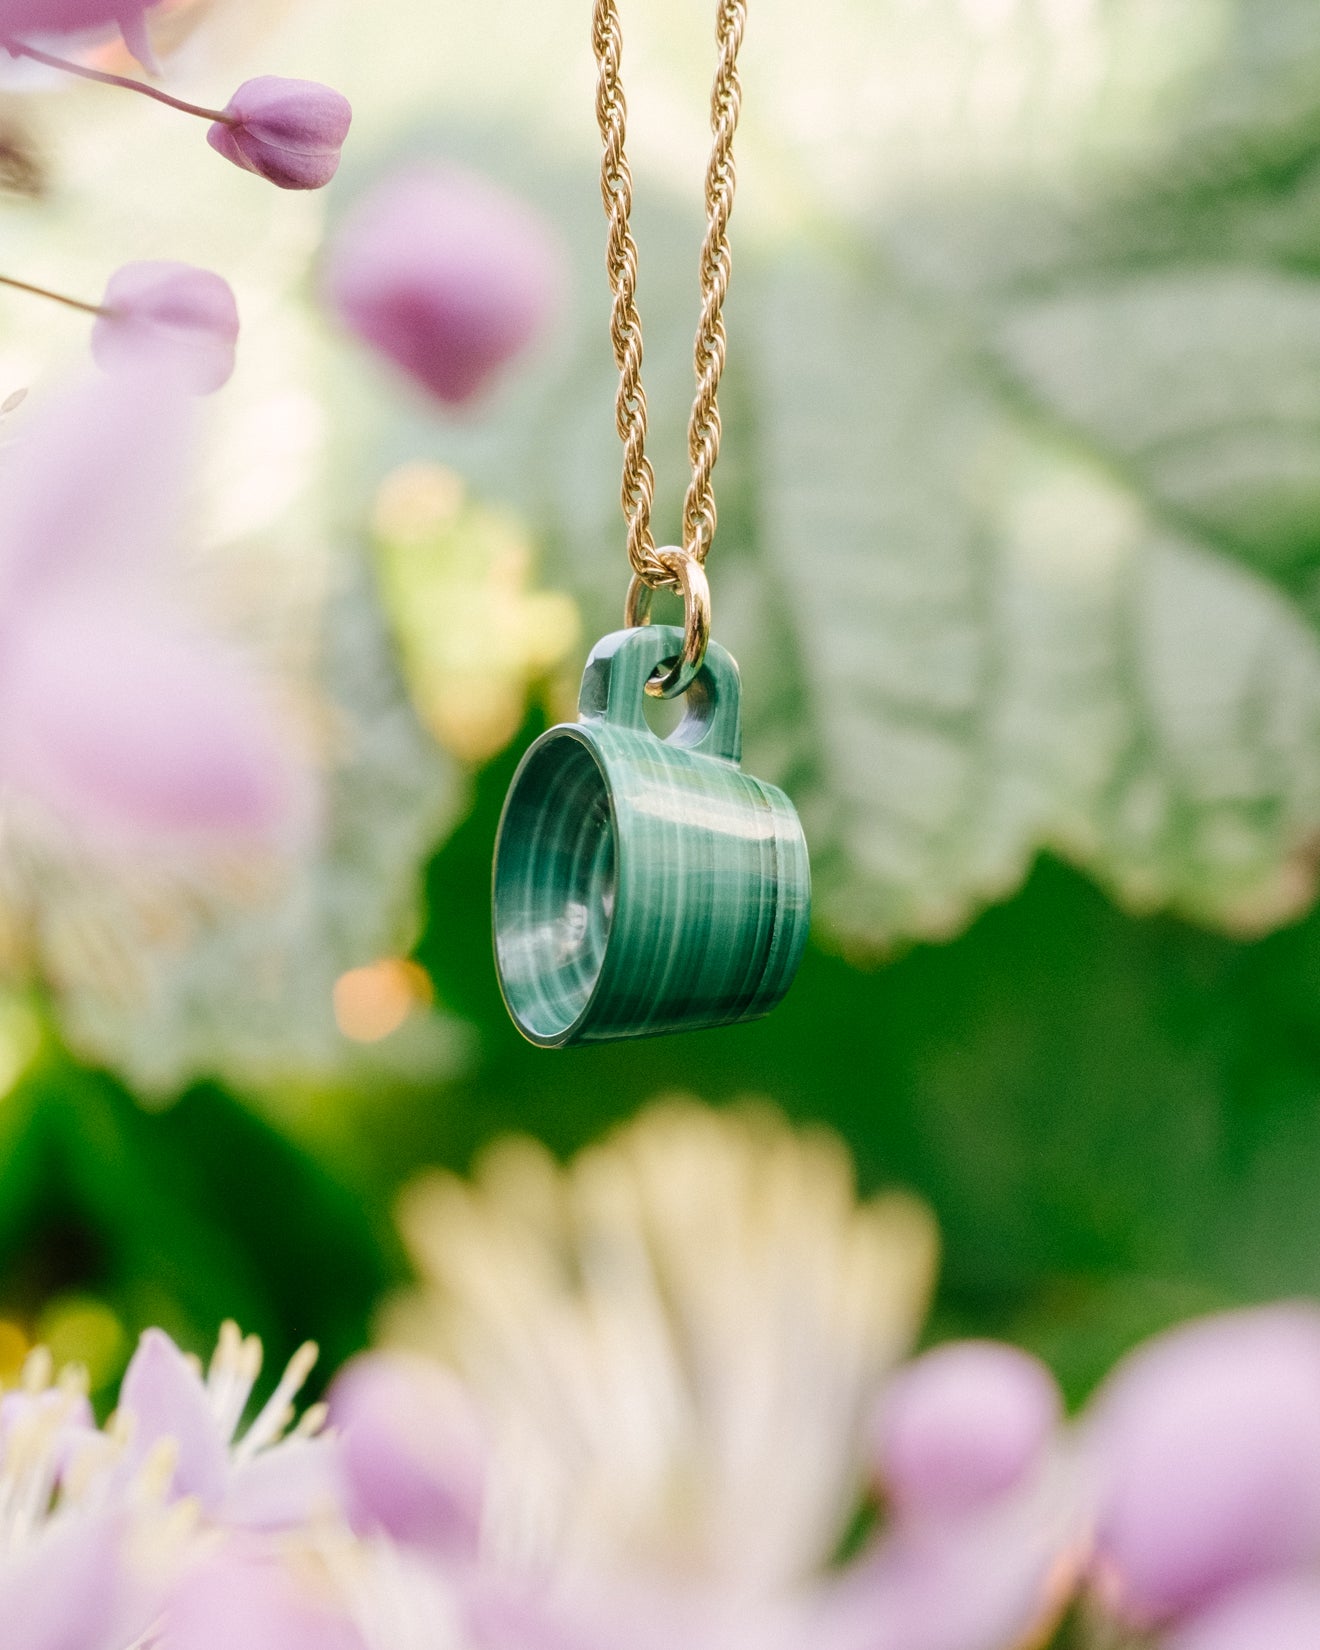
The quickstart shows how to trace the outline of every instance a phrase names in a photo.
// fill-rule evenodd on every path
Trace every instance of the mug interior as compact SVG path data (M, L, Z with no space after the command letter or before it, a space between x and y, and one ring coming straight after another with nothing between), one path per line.
M572 737L561 735L532 752L506 804L496 859L494 889L495 943L502 986L508 1005L524 1029L539 1040L552 1041L566 1033L583 1011L599 977L612 921L615 892L615 832L606 782L586 745Z

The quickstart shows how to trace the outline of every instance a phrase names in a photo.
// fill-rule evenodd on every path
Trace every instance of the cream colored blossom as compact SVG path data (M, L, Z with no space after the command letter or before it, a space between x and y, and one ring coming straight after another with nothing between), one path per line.
M0 1397L0 1638L8 1650L45 1650L50 1645L77 1644L81 1650L135 1650L157 1613L160 1599L181 1568L195 1531L194 1509L187 1503L168 1504L166 1492L177 1461L177 1444L165 1438L132 1461L127 1427L95 1428L80 1371L68 1369L55 1381L49 1354L40 1347L27 1360L20 1389Z
M847 1149L824 1128L795 1129L766 1106L720 1113L684 1100L654 1105L562 1167L532 1139L510 1139L489 1151L471 1181L431 1172L406 1189L400 1225L424 1281L388 1308L384 1339L429 1351L456 1366L492 1419L495 1441L487 1537L504 1558L569 1575L672 1578L745 1597L790 1591L828 1563L857 1501L861 1422L888 1369L909 1348L924 1313L937 1254L933 1220L923 1204L899 1193L858 1202Z

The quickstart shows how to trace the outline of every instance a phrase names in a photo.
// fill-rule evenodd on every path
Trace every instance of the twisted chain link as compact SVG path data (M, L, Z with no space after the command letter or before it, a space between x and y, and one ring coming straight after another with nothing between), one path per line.
M601 190L608 221L607 267L612 293L611 338L620 381L616 399L616 428L625 448L621 500L627 526L627 551L636 576L651 588L676 587L679 582L657 553L650 522L654 498L654 472L645 452L648 407L641 379L644 340L636 299L638 256L630 225L632 181L625 153L626 105L621 83L622 35L616 0L594 0L593 43L599 70L596 105L603 146ZM704 563L714 536L717 517L712 481L722 433L716 396L727 356L722 312L732 269L727 233L736 188L732 146L742 99L736 61L745 28L746 0L718 0L716 35L719 55L711 102L712 150L706 176L707 227L700 258L701 311L694 352L697 389L689 421L688 442L692 472L683 510L683 550L698 563Z
M711 118L713 145L706 177L705 190L708 226L701 253L700 272L702 307L694 351L697 391L689 419L688 442L692 474L683 509L683 547L699 561L704 562L714 536L717 518L712 479L722 432L716 396L726 359L726 336L722 314L731 274L731 253L727 236L735 189L733 140L740 110L741 90L737 72L737 57L745 28L746 0L720 0L717 29L720 56L712 93Z

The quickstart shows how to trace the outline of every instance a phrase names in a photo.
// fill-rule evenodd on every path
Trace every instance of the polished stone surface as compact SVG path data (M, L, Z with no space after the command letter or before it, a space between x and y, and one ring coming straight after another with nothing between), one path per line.
M739 675L731 655L712 642L679 726L663 740L645 722L643 685L656 665L678 653L682 632L670 626L648 626L607 635L594 649L584 673L579 722L553 727L530 747L511 785L497 839L494 882L494 938L500 985L512 1016L526 1037L544 1047L679 1031L760 1017L782 999L799 964L810 918L810 870L802 829L788 796L740 769Z

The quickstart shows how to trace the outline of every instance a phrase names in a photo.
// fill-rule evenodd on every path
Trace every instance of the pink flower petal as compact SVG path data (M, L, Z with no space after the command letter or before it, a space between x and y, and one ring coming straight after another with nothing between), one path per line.
M480 177L449 168L412 169L392 176L372 190L348 215L328 251L323 286L328 303L350 329L443 403L457 406L477 396L537 336L549 317L560 281L561 254L549 227L523 203Z
M1102 1573L1116 1589L1121 1606L1136 1623L1159 1622L1204 1607L1237 1584L1320 1559L1320 1308L1298 1304L1231 1313L1185 1325L1145 1345L1120 1365L1099 1395L1089 1424L1089 1441L1100 1483L1100 1545Z
M588 1587L575 1587L550 1610L537 1602L469 1605L467 1617L477 1643L512 1650L660 1650L859 1650L851 1622L840 1632L836 1617L810 1608L808 1601L787 1591L769 1595L762 1591L749 1593L691 1574L648 1580L603 1578Z
M157 363L165 370L178 370L184 385L195 394L207 394L219 389L232 375L239 321L233 290L218 274L178 262L147 261L127 264L112 275L101 302L104 311L93 327L91 347L98 364L108 371Z
M311 1522L319 1514L330 1514L343 1507L345 1496L341 1440L330 1435L314 1438L290 1438L233 1468L227 1492L216 1516L222 1524L246 1529L273 1531Z
M444 1556L475 1553L484 1495L488 1445L471 1398L458 1380L438 1365L399 1355L369 1354L352 1361L336 1380L330 1394L332 1419L342 1432L351 1519L358 1530L382 1529L396 1539Z
M193 402L174 378L142 370L109 377L94 374L54 397L30 415L17 441L0 457L0 641L7 639L14 609L36 591L81 590L88 579L161 566L174 550L194 431Z
M80 833L104 836L108 847L158 844L168 838L297 838L311 821L310 772L297 756L254 668L219 640L189 628L169 594L170 564L187 466L192 402L173 372L132 370L79 385L38 414L0 472L0 784L31 795Z
M128 1629L133 1616L133 1592L121 1557L118 1525L112 1519L71 1517L40 1535L33 1546L0 1565L0 1638L5 1650L119 1650L136 1635Z
M361 1650L361 1640L345 1620L302 1593L271 1555L227 1549L185 1578L173 1595L164 1616L164 1630L157 1642L159 1650Z
M57 1435L50 1447L57 1483L75 1466L83 1449L99 1437L91 1405L85 1396L55 1387L36 1392L17 1390L0 1397L0 1466L4 1465L11 1450L23 1447L22 1439L54 1423Z
M30 42L39 36L84 34L113 25L120 27L129 50L151 72L155 67L145 29L145 12L159 0L0 0L0 40L21 39Z
M229 121L214 123L208 130L208 143L227 159L285 189L303 190L324 187L336 173L353 114L349 103L339 92L318 83L265 75L242 84L224 109Z
M145 17L145 11L159 0L119 0L116 10L116 16L126 48L137 61L149 74L159 75L160 68L152 48Z
M83 599L35 604L11 634L8 656L0 658L0 782L39 800L72 829L109 847L202 839L269 839L304 828L311 808L302 773L250 666L215 640L188 631L174 612L147 597L134 601L116 591L99 595L93 587Z
M69 1394L56 1386L34 1393L20 1389L6 1393L0 1399L0 1456L16 1428L33 1417L55 1415L60 1417L62 1430L71 1434L71 1444L75 1444L84 1435L94 1430L95 1424L92 1408L86 1397L81 1394Z
M1261 1583L1238 1591L1164 1640L1164 1650L1315 1650L1320 1644L1320 1578L1308 1575Z
M981 1507L1020 1485L1040 1465L1063 1415L1061 1397L1050 1371L1038 1360L1011 1346L973 1341L940 1346L911 1362L894 1377L879 1407L876 1430L877 1452L886 1494L901 1514L949 1517Z
M225 1488L228 1468L226 1441L222 1439L208 1402L201 1377L166 1334L157 1328L144 1332L120 1388L120 1409L133 1417L131 1460L139 1463L160 1439L174 1439L178 1452L172 1488L177 1495L194 1495L209 1509L219 1504Z
M956 1525L897 1530L843 1580L820 1613L819 1639L842 1650L1016 1650L1027 1641L1053 1607L1055 1583L1066 1557L1067 1523L1057 1518L1058 1509L1028 1502L1005 1513L971 1514Z

